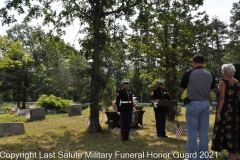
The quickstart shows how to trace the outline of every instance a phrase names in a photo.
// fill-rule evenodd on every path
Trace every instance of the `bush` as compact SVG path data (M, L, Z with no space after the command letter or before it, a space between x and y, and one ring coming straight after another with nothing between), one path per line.
M52 95L46 96L48 95L41 95L37 102L40 102L41 106L42 107L46 109L57 109L61 112L63 113L67 113L68 111L68 106L73 103L73 101L60 98L61 97L57 97L51 94Z
M13 107L17 108L17 106L10 103L0 103L0 109L3 110L9 110L9 112L12 108Z

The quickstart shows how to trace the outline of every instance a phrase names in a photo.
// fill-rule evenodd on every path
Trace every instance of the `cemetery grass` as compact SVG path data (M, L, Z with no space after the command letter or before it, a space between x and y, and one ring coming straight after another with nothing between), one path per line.
M144 107L145 112L143 116L143 128L141 127L131 130L130 137L131 141L121 141L119 131L111 129L109 129L106 123L107 119L106 115L99 111L100 117L100 124L103 130L101 133L88 133L87 131L88 125L87 120L89 116L89 109L83 110L82 115L70 117L66 114L46 115L46 120L39 121L27 122L25 117L18 116L15 114L0 114L0 122L24 122L25 134L0 137L0 150L1 156L5 153L35 153L37 156L28 159L57 159L92 159L85 157L87 152L94 151L98 151L102 153L113 153L113 160L124 159L161 159L163 160L184 159L173 157L173 152L185 153L187 144L186 137L187 133L185 119L185 107L182 107L181 112L177 118L183 128L183 132L180 138L176 138L176 121L167 121L167 126L166 131L169 138L160 138L156 136L155 124L153 108L149 107ZM145 157L134 156L134 158L122 158L119 156L115 156L115 151L119 151L119 153L144 153ZM213 128L215 109L211 111L210 121L209 138L210 136L209 147L209 151L211 151L211 140ZM214 153L213 159L222 159L227 156L227 151L223 151L220 153ZM82 158L75 158L74 155L69 155L74 153L82 154ZM159 157L155 157L147 156L147 153L154 153L159 155ZM101 158L105 160L109 158Z

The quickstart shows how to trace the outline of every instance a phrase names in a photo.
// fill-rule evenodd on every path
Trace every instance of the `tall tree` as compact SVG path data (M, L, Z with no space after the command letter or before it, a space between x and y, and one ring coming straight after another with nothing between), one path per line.
M222 59L223 55L224 57L225 51L224 45L226 44L228 37L228 28L227 30L228 25L225 23L221 21L216 17L214 17L209 25L209 31L210 35L209 44L210 52L206 56L209 61L207 64L208 64L208 67L213 68L213 72L216 77L221 77L221 71L220 73L222 63L223 63Z
M117 1L113 0L77 0L73 1L57 0L48 0L44 1L40 0L32 1L26 0L20 1L14 0L6 1L6 6L0 9L0 17L3 17L2 24L8 24L16 21L13 15L9 15L9 10L14 9L20 14L27 13L27 16L25 17L25 21L29 21L35 18L44 17L43 24L53 24L58 34L64 34L64 27L70 25L77 19L79 20L79 24L86 24L92 35L92 44L93 48L92 57L93 62L91 68L91 98L90 119L91 123L89 127L89 131L94 133L97 132L101 132L102 129L99 122L99 112L98 108L100 85L99 80L101 80L100 71L100 55L102 52L102 48L105 42L100 40L103 34L104 19L109 16L113 16L113 14L116 14L118 18L124 15L127 20L135 13L134 7L139 4L143 0L128 0L130 1L120 0ZM57 2L61 3L60 11L54 10L52 5ZM41 4L36 6L34 3Z
M173 99L177 99L178 95L176 91L178 89L179 77L182 71L182 66L189 62L189 60L194 53L191 49L195 42L195 38L196 34L195 31L197 27L194 24L195 19L198 19L203 13L198 13L195 15L193 15L192 11L196 11L199 6L203 4L203 1L184 1L186 0L181 1L173 0L174 1L164 0L160 1L156 0L152 0L149 4L144 4L139 6L140 10L139 15L135 21L131 26L135 30L141 34L141 39L138 39L145 45L142 45L142 57L144 54L148 66L147 73L143 71L141 77L147 76L150 81L151 85L155 84L155 79L161 78L166 79L166 85L165 85ZM169 113L169 119L174 120L175 116L175 112L172 108Z
M65 98L72 99L71 87L72 83L72 79L70 75L69 66L68 64L70 59L72 59L73 55L77 54L75 48L71 47L58 37L51 37L44 33L40 26L32 27L25 23L19 25L17 24L7 31L8 37L13 40L21 42L25 51L31 53L34 62L24 66L27 73L22 75L20 80L25 82L23 83L25 88L21 95L22 95L23 109L25 106L25 101L28 100L35 101L43 94L53 94L57 96ZM84 65L80 62L78 65L80 67Z
M19 42L15 42L11 40L9 40L5 37L0 38L1 42L2 54L1 62L2 66L0 70L2 82L3 83L1 87L1 92L5 92L12 93L13 99L15 101L16 101L19 108L21 107L20 104L21 100L23 102L22 107L25 108L25 104L27 96L27 91L29 88L29 82L31 78L32 71L30 66L34 61L32 57L32 54L26 50L24 50L22 44ZM12 92L7 92L10 90Z
M239 24L240 20L240 1L233 3L233 4L232 8L230 12L231 12L230 23L229 28L230 26L229 36L230 40L226 46L226 53L223 59L225 63L239 63L240 55L240 22Z

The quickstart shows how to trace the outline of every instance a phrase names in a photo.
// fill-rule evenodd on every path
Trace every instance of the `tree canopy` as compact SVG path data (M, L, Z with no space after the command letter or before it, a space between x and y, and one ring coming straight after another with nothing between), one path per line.
M206 12L198 12L199 6L203 5L203 0L131 0L127 1L123 0L44 0L36 0L32 1L26 0L8 0L0 11L1 23L5 25L17 22L13 12L8 12L14 10L19 14L26 15L22 24L16 25L8 31L7 37L2 37L2 60L9 56L9 60L0 64L1 74L6 74L6 69L16 77L21 77L7 82L5 78L1 80L2 87L1 92L7 92L7 86L13 86L10 82L15 83L15 88L11 88L12 97L8 96L3 97L4 100L16 99L18 101L36 100L42 94L54 94L61 97L72 99L76 102L90 102L90 122L89 131L94 133L102 131L99 121L99 105L110 105L110 101L115 98L115 91L121 87L120 80L124 78L130 78L133 92L141 102L149 102L149 94L155 85L155 80L161 78L166 80L166 87L173 99L181 100L178 88L181 76L185 71L192 68L191 61L192 56L197 53L203 54L207 60L205 66L216 75L217 79L221 79L220 68L223 63L236 63L239 56L238 20L238 13L239 3L233 3L231 22L230 26L216 17L210 20ZM86 34L84 38L78 40L80 50L78 51L73 47L63 41L60 36L66 33L64 28L78 21L79 29L78 34ZM40 26L28 26L29 21L39 18L43 20L42 26L53 26L46 34ZM173 109L168 116L172 119L176 117ZM124 20L128 25L118 23L118 20ZM8 44L15 44L15 48ZM14 64L10 65L10 59Z

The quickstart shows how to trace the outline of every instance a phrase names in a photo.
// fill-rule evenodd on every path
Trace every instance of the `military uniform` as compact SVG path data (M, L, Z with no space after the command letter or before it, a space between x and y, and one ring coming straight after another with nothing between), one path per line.
M130 127L132 118L133 104L133 96L131 91L125 88L121 88L123 89L117 91L116 102L118 112L120 112L120 116L121 130L121 138L123 141L128 140L129 140ZM124 79L123 81L122 79L122 84L127 83L129 83L129 81L128 79Z
M166 106L157 106L159 107L154 107L155 116L156 124L157 136L162 137L166 137L167 139L165 128L166 123L166 119L168 107ZM171 99L167 90L158 86L158 87L153 90L151 94L150 98L152 101L155 100L171 100ZM159 84L163 84L164 81L162 80L158 80L157 83Z

